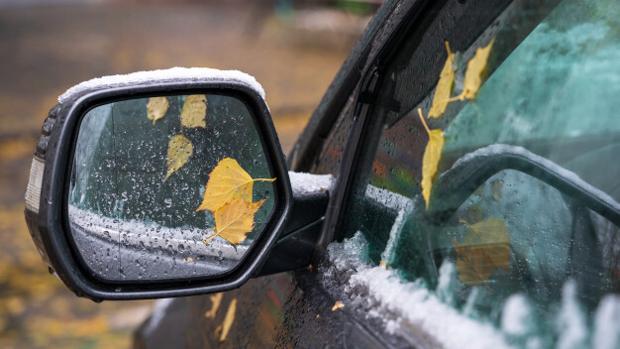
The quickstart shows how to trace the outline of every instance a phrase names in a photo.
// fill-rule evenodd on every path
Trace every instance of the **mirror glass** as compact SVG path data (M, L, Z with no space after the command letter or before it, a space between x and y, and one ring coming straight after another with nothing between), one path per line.
M211 94L160 96L117 101L90 109L82 118L75 146L68 198L68 214L73 240L84 262L97 277L112 281L169 280L220 275L235 268L264 229L274 211L276 191L267 156L251 110L242 100L231 96Z

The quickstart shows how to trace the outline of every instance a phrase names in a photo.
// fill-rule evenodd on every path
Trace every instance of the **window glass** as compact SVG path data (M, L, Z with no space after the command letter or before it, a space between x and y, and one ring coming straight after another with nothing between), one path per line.
M574 347L595 346L596 319L607 295L620 291L620 203L620 163L615 160L620 149L620 97L620 3L614 0L590 1L586 0L542 1L533 6L519 0L507 7L472 43L443 41L447 48L437 69L436 87L416 98L411 76L419 62L393 68L385 88L372 116L380 134L368 154L363 155L351 198L344 214L348 218L342 228L342 238L367 241L364 259L367 264L394 271L401 280L438 292L437 297L464 316L503 329L508 342L522 347L534 344L544 347L573 340ZM616 336L607 342L620 347ZM517 307L523 316L513 316ZM515 333L512 320L519 322Z
M114 101L94 107L85 113L80 124L69 182L67 220L78 253L94 276L110 281L164 280L220 275L231 271L238 266L264 231L276 208L276 189L267 151L263 144L253 113L243 100L231 95L207 94L182 94L145 97Z
M321 150L313 163L310 172L317 174L330 174L337 176L340 170L344 150L351 130L353 126L353 112L354 98L350 98L344 107L335 123L329 133L327 137L321 146Z

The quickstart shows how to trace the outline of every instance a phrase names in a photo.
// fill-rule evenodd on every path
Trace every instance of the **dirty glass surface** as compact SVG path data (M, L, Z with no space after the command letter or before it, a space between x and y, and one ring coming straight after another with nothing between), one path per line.
M347 102L325 140L321 146L321 151L312 164L310 172L317 174L330 174L338 177L340 169L345 147L353 126L353 115L354 98L350 98Z
M537 2L517 1L508 7L469 46L447 41L455 62L447 68L453 75L453 82L437 75L436 82L447 84L450 95L439 101L433 88L414 102L411 91L412 73L418 66L395 66L389 75L394 89L385 88L373 115L381 133L370 153L365 156L344 216L351 217L343 226L341 239L362 235L368 244L362 258L369 264L395 271L402 280L441 293L436 296L463 316L495 326L512 346L523 347L620 347L619 319L620 263L620 204L620 164L617 159L620 148L620 3L614 0L589 1L566 0ZM469 183L486 160L497 163L478 183ZM544 163L544 169L514 166L514 159ZM438 115L429 117L431 107L442 101L448 106ZM388 98L407 107L402 110L386 108ZM478 71L481 82L472 84L467 74ZM452 184L461 183L448 193L437 186ZM609 203L605 209L596 208L595 200ZM561 185L567 181L578 185L580 190ZM513 153L511 160L494 161ZM586 191L596 200L583 199ZM468 166L470 172L455 172ZM480 58L487 49L489 58ZM421 193L426 185L428 198ZM460 194L462 201L452 200Z
M274 209L275 193L267 157L251 113L243 101L231 96L210 94L162 96L124 100L98 106L87 112L82 119L75 147L73 168L68 195L68 215L73 239L82 259L95 276L114 281L159 280L217 275L232 270L240 261L267 224Z

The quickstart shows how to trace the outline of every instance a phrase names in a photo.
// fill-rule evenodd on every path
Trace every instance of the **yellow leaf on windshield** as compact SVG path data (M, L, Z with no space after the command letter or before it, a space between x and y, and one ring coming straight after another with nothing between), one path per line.
M456 261L456 265L459 279L465 284L469 285L478 284L488 280L498 270L510 271L510 239L508 230L504 220L497 218L490 218L468 226L468 231L461 243L455 243L454 247L457 256Z
M450 49L449 44L446 40L445 44L447 52L447 57L439 78L433 97L432 105L429 112L429 118L438 118L444 113L450 100L451 93L455 78L453 64L454 66L454 54Z
M169 103L167 97L152 97L148 99L146 109L147 107L147 118L153 122L154 125L157 120L162 119L165 115L169 107Z
M488 61L488 59L495 39L491 40L487 46L483 47L477 48L474 55L467 64L464 80L464 87L462 92L457 98L461 100L471 100L475 98L482 84L482 80Z
M191 156L193 152L193 148L192 144L190 140L184 136L179 134L172 137L171 138L168 145L167 156L167 170L165 179L167 179L175 172L185 165Z
M236 298L233 298L230 303L225 316L223 323L217 328L221 331L219 337L219 341L222 342L226 340L229 332L235 319L237 301Z
M254 217L259 208L262 206L265 200L261 200L256 202L249 202L238 198L221 207L214 212L215 226L215 233L209 237L205 243L207 243L218 235L230 243L236 245L244 241L249 233L251 232L254 226Z
M207 101L206 95L190 95L185 98L181 113L181 126L188 128L202 127L202 128L206 127Z
M430 130L427 124L420 108L418 108L418 114L423 125L428 135L428 141L423 155L422 172L422 180L421 184L422 188L422 194L425 201L426 207L428 207L432 189L432 185L436 175L444 143L444 138L443 131L439 129Z
M196 211L207 210L214 212L224 205L232 201L237 198L239 198L248 202L252 202L253 184L258 181L267 182L273 182L276 178L260 178L254 179L247 173L235 159L227 157L219 161L209 175L209 180L208 180L202 202Z

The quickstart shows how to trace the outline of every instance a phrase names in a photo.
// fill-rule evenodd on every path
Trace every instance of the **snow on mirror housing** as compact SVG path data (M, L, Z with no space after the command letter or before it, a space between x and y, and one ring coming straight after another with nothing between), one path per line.
M73 291L94 299L131 299L209 293L238 287L257 271L283 227L292 205L292 195L285 162L260 85L243 73L212 70L175 68L167 71L135 73L122 77L100 78L78 85L59 98L60 103L51 111L43 129L45 144L39 143L34 162L44 164L38 209L27 197L26 217L35 243L50 266Z

